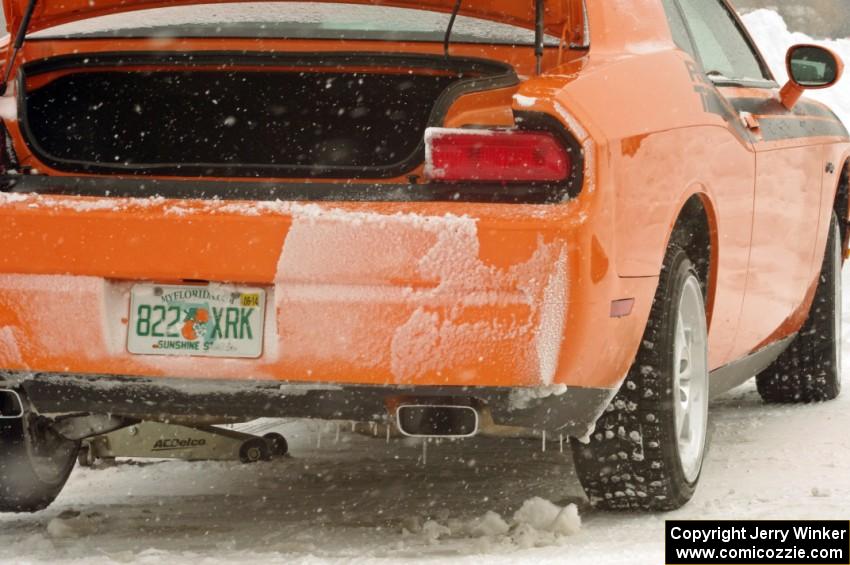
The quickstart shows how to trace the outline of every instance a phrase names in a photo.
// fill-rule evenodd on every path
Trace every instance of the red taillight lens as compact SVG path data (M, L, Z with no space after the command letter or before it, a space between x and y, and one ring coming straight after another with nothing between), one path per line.
M452 182L457 181L492 182L562 182L568 180L572 167L572 160L567 149L553 134L546 132L510 130L473 130L430 128L425 133L426 151L426 176L431 180Z

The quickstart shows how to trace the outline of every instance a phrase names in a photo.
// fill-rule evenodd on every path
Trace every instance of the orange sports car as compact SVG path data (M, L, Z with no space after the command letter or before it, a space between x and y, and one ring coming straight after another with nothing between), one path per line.
M758 389L769 403L832 400L840 391L840 270L848 245L850 137L829 108L802 97L803 90L828 87L840 79L843 64L831 52L810 44L788 51L789 84L779 86L726 0L350 0L342 2L192 2L188 0L3 0L10 36L3 42L0 171L0 511L34 511L53 502L72 468L81 440L144 421L206 423L284 416L385 423L410 436L506 435L570 440L578 474L591 501L601 508L662 510L679 507L692 496L702 470L710 397L757 375Z

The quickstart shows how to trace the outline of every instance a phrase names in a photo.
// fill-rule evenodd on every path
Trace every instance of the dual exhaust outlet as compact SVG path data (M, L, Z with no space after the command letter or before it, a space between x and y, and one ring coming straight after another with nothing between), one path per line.
M467 438L476 435L479 429L480 419L478 411L473 406L453 405L403 404L396 408L395 420L398 429L404 436L422 438Z

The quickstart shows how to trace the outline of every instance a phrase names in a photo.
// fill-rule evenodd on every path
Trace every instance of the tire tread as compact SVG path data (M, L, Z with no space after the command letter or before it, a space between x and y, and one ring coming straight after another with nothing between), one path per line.
M841 337L834 335L833 318L835 314L834 285L840 284L840 273L835 273L833 258L838 244L837 218L834 213L818 284L810 311L804 326L786 350L756 378L758 391L764 401L777 404L822 402L834 399L840 394L841 384L838 359L834 358L835 341Z
M680 247L672 244L667 253L647 326L635 361L619 391L598 421L586 444L574 439L572 445L576 469L583 487L594 506L608 510L664 511L679 508L691 498L695 485L686 481L676 459L671 458L670 443L676 444L676 437L671 438L668 423L674 407L668 401L672 394L672 377L659 369L669 361L663 346L672 334L670 310L677 279L684 272L696 273L693 265Z

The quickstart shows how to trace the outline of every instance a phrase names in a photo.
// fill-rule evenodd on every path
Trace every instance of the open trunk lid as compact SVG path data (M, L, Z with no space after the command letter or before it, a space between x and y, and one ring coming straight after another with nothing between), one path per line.
M100 0L96 2L89 0L38 0L28 27L29 33L67 23L94 17L138 10L197 4L228 3L234 0L131 0ZM535 25L535 0L463 0L459 14L509 24L532 29ZM345 0L349 4L366 4L418 9L439 12L452 12L457 0ZM567 0L545 0L545 31L560 37L564 25L568 20L569 6L574 3ZM8 29L13 34L23 18L30 0L2 0ZM330 0L318 1L334 3Z

